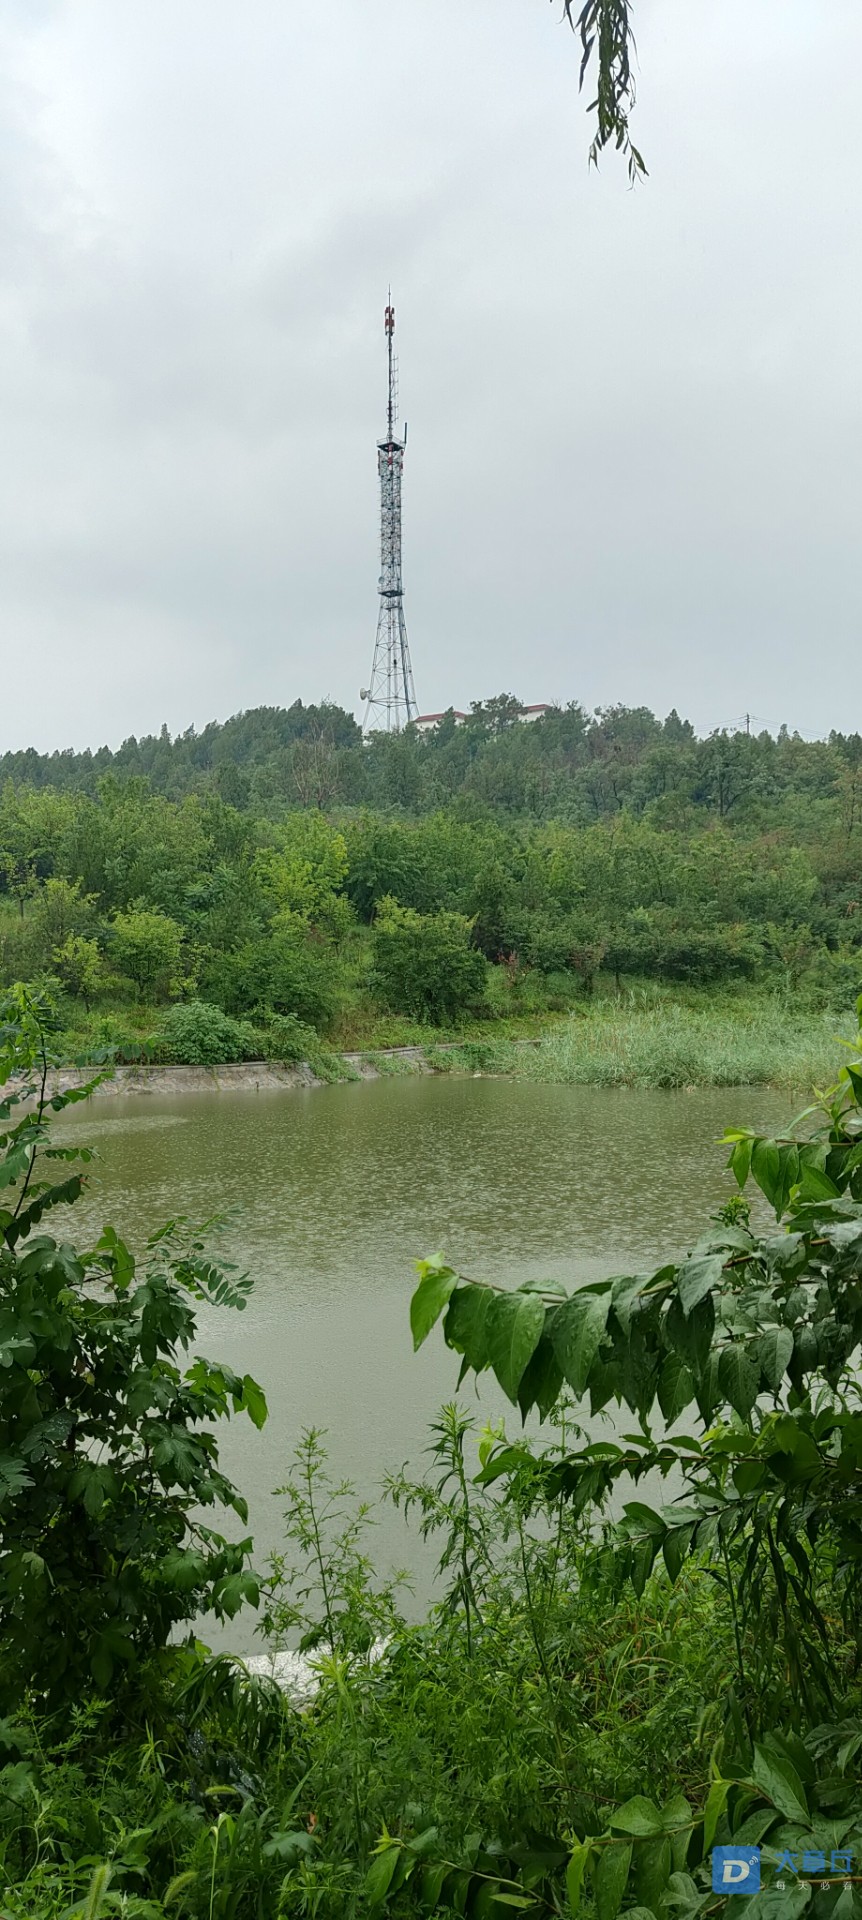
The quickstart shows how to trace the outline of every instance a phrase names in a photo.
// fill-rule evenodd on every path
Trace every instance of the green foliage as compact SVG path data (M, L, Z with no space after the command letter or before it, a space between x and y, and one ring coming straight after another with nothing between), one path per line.
M262 1035L263 1052L266 1058L273 1061L294 1064L319 1058L320 1050L319 1038L313 1028L305 1024L293 1014L279 1014L273 1013L268 1016Z
M73 1001L115 1012L195 993L233 1018L264 1023L271 1012L293 1017L338 1044L374 1045L377 1012L368 992L377 917L388 899L422 917L460 916L472 925L471 942L492 964L477 1006L484 1016L520 1017L564 1010L635 980L717 988L750 981L813 1009L839 1010L862 988L862 934L858 882L862 805L862 749L856 735L821 742L721 733L702 740L673 712L663 723L644 709L609 708L589 717L575 703L523 725L518 700L507 694L476 704L464 724L362 742L352 720L333 709L264 710L179 739L128 740L116 755L6 755L0 765L11 776L0 792L0 982L57 975ZM393 1014L428 1019L427 994L406 970L409 1004L384 993Z
M612 1086L681 1088L685 1087L778 1085L793 1090L832 1079L840 1063L846 1020L808 1011L777 998L692 998L689 1004L680 1004L666 994L638 990L621 1001L599 1000L541 1037L538 1047L510 1051L501 1057L499 1069L541 1081Z
M272 1590L263 1625L265 1633L281 1647L298 1631L301 1650L323 1646L333 1655L366 1654L379 1636L392 1630L396 1620L394 1601L395 1583L376 1589L371 1562L360 1545L372 1522L371 1507L366 1503L356 1506L354 1488L350 1482L333 1483L328 1469L322 1434L315 1428L304 1433L294 1452L293 1471L285 1484L276 1489L276 1496L287 1501L283 1511L284 1535L289 1551L276 1553L271 1560Z
M741 1191L751 1179L774 1211L779 1232L757 1234L741 1192L687 1256L649 1273L592 1283L571 1296L529 1284L513 1293L460 1279L440 1261L422 1263L411 1316L417 1344L442 1316L445 1342L462 1356L462 1374L490 1369L522 1414L552 1415L566 1391L595 1415L613 1401L638 1417L638 1433L541 1452L500 1432L485 1444L480 1484L497 1487L504 1511L546 1513L556 1504L591 1527L614 1495L622 1504L581 1576L642 1597L658 1574L676 1585L692 1567L707 1569L725 1595L733 1630L734 1678L726 1693L721 1745L726 1760L699 1815L680 1794L664 1805L640 1793L610 1814L605 1831L581 1830L567 1872L569 1906L576 1913L587 1888L600 1915L635 1899L652 1913L678 1895L700 1912L704 1857L714 1839L767 1840L767 1866L792 1849L824 1850L824 1831L859 1848L858 1780L822 1771L821 1754L859 1755L862 1740L844 1738L858 1711L858 1652L862 1639L860 1462L862 1427L856 1363L862 1332L862 998L859 1035L835 1086L780 1140L737 1128L726 1135L732 1171ZM625 1495L647 1475L673 1475L682 1491L663 1509ZM661 1416L667 1437L655 1440L650 1422Z
M228 1541L199 1518L202 1510L221 1505L246 1520L245 1503L218 1467L217 1445L209 1423L241 1409L260 1425L267 1409L253 1380L197 1356L183 1371L177 1358L195 1339L194 1301L243 1305L248 1284L211 1259L200 1233L174 1222L152 1235L141 1264L110 1226L92 1249L79 1252L40 1229L50 1209L79 1198L88 1150L51 1145L49 1118L92 1090L49 1094L52 1018L49 1006L21 987L0 1007L0 1295L0 1512L0 1705L6 1711L32 1690L51 1704L71 1703L95 1688L116 1698L139 1687L142 1662L163 1652L173 1633L206 1606L227 1618L258 1591L248 1565L249 1540Z
M197 999L172 1006L162 1018L160 1033L162 1054L170 1061L194 1065L214 1066L260 1056L260 1042L250 1024L232 1019L218 1008Z
M374 928L373 987L383 1003L393 1009L403 1009L416 1018L440 1025L480 1006L485 996L485 962L480 952L471 943L471 924L464 916L452 913L420 914L388 897L381 902Z
M137 909L115 915L111 928L111 950L118 970L132 981L140 998L149 1001L168 998L179 989L182 940L182 929L167 915L160 911Z
M629 113L635 102L635 83L632 68L636 54L628 0L586 0L576 13L577 0L564 0L565 17L579 37L581 48L580 86L594 63L596 70L596 94L589 108L596 116L596 128L589 154L591 164L596 165L602 152L609 146L625 154L630 182L634 185L647 171L642 155L632 142L629 129Z
M160 1057L161 1043L154 1012L138 1009L136 1014L103 1012L93 1014L82 1027L58 1034L56 1042L58 1055L91 1062L136 1065L148 1063Z
M232 950L210 957L202 972L203 983L227 1012L237 1017L245 1013L264 1020L271 1014L290 1017L311 1028L324 1027L334 1010L337 994L337 961L325 937L314 933L301 919L284 909L275 916L267 936L245 942Z
M102 983L103 971L101 956L97 941L80 935L69 934L61 945L56 946L53 953L53 966L61 983L69 993L81 999L88 1011Z

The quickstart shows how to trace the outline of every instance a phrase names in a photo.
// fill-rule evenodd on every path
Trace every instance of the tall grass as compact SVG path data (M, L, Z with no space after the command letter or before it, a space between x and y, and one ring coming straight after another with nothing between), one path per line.
M544 1035L538 1047L518 1049L514 1069L521 1078L539 1081L606 1086L672 1088L747 1085L800 1089L831 1084L848 1055L840 1042L854 1031L854 1023L827 1013L795 1010L775 1000L741 1000L692 1006L670 1002L601 1004L582 1015L575 1015Z

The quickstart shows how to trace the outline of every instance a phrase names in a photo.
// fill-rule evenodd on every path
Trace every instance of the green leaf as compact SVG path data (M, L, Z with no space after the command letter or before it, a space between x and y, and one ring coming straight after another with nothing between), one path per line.
M672 1859L670 1841L666 1836L651 1838L638 1848L635 1858L635 1875L638 1897L649 1904L650 1908L657 1910L665 1892L672 1868Z
M107 1695L114 1672L114 1662L109 1648L103 1635L95 1644L91 1654L91 1669L96 1685L102 1694Z
M744 1497L752 1492L763 1483L766 1476L766 1467L764 1462L756 1460L739 1462L733 1469L732 1478L737 1491Z
M13 1183L27 1171L32 1157L32 1149L28 1147L18 1147L7 1152L0 1164L0 1188Z
M483 1371L489 1364L487 1341L487 1326L489 1315L495 1296L489 1288L467 1283L456 1288L449 1302L443 1329L445 1342L455 1350L462 1353L468 1366L477 1373Z
M712 1294L708 1293L687 1316L678 1297L671 1300L664 1322L664 1331L668 1342L684 1359L695 1377L699 1376L708 1361L715 1329L715 1308Z
M759 1387L759 1371L748 1359L741 1345L734 1344L722 1350L719 1359L718 1377L720 1386L729 1404L743 1419L747 1419L756 1401Z
M753 1342L752 1351L771 1390L777 1392L783 1379L793 1352L794 1341L792 1331L786 1327L769 1328Z
M268 1418L268 1408L263 1390L250 1374L245 1374L243 1378L241 1407L249 1416L256 1429L261 1430Z
M687 1318L696 1306L717 1286L721 1284L725 1256L719 1253L705 1256L696 1256L688 1260L679 1267L677 1283L679 1297L684 1313Z
M205 1580L207 1572L207 1560L203 1553L195 1549L185 1549L176 1547L169 1550L159 1564L158 1571L165 1584L181 1592L191 1592Z
M667 1571L671 1580L675 1583L690 1550L694 1527L693 1522L679 1527L669 1529L662 1543L662 1553Z
M610 1827L636 1837L655 1836L663 1833L663 1821L661 1813L656 1804L643 1796L635 1796L614 1811L610 1819Z
M823 1169L809 1163L803 1163L800 1174L799 1199L803 1202L814 1202L836 1198L839 1194L839 1190Z
M447 1267L424 1261L419 1267L424 1270L418 1287L412 1297L410 1305L410 1321L415 1351L422 1345L448 1302L457 1284L457 1275Z
M607 1294L598 1295L584 1290L573 1296L553 1314L550 1331L556 1357L566 1380L578 1397L584 1395L592 1366L598 1353L606 1323L610 1302Z
M660 1542L664 1538L667 1528L666 1523L660 1514L643 1502L633 1501L625 1504L623 1511L626 1518L634 1528L645 1531L651 1536L655 1536Z
M638 1597L642 1595L653 1568L659 1549L659 1540L652 1536L634 1543L629 1552L628 1571L634 1590Z
M760 1138L753 1143L751 1155L751 1169L754 1179L769 1202L775 1207L776 1198L780 1196L781 1174L781 1162L779 1149L774 1139Z
M754 1781L785 1817L807 1824L809 1815L804 1788L798 1775L789 1760L760 1745L755 1745L752 1775Z
M489 1362L501 1386L511 1401L516 1402L520 1381L537 1346L545 1325L545 1305L538 1296L524 1293L497 1294L489 1313L487 1327L487 1347Z
M558 1364L549 1340L542 1337L522 1376L518 1391L518 1405L524 1418L533 1405L537 1408L541 1419L545 1419L556 1403L563 1385L563 1374Z
M740 1917L748 1912L759 1913L763 1920L797 1920L805 1911L812 1899L813 1889L810 1882L778 1892L766 1887L749 1905L740 1904ZM832 1908L831 1913L835 1915L837 1908Z
M711 1783L704 1810L704 1825L703 1844L705 1855L711 1849L720 1817L724 1811L732 1782L718 1778Z
M0 1457L0 1506L7 1499L16 1495L34 1484L21 1456L3 1453Z
M573 1850L566 1869L566 1887L571 1916L576 1916L580 1909L585 1870L593 1849L590 1841L576 1845Z
M6 1238L9 1245L14 1246L28 1235L33 1227L39 1224L44 1213L55 1206L72 1204L79 1198L83 1188L83 1177L78 1173L62 1182L42 1189L37 1196L6 1228Z
M683 1795L679 1794L671 1798L662 1809L664 1824L670 1838L673 1868L679 1871L685 1867L692 1827L692 1809L687 1799Z
M623 1332L627 1335L630 1329L632 1308L635 1301L649 1283L650 1276L640 1274L632 1276L619 1277L613 1280L611 1288L611 1306Z
M593 1876L593 1883L597 1920L615 1920L621 1906L627 1883L632 1852L632 1841L622 1843L612 1842L601 1849Z
M368 1870L365 1881L365 1889L369 1910L373 1911L384 1903L401 1856L401 1846L397 1843L390 1843L381 1851L377 1853Z
M659 1404L666 1422L671 1425L691 1403L696 1395L692 1375L680 1355L670 1352L664 1361L657 1388Z
M443 1885L450 1871L449 1862L443 1861L423 1870L421 1884L421 1895L423 1903L429 1911L433 1911L439 1901Z
M749 1174L751 1162L752 1143L750 1138L742 1138L737 1141L732 1150L728 1164L741 1190L745 1187Z

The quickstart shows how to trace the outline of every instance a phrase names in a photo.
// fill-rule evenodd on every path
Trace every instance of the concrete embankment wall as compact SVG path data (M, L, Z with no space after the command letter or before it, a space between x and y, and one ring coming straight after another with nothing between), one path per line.
M172 1065L119 1066L96 1087L94 1097L115 1097L132 1094L188 1094L243 1090L256 1091L318 1087L325 1084L307 1063L283 1064L262 1061L234 1063L213 1067ZM428 1073L433 1071L420 1047L386 1050L385 1057L403 1061L405 1071ZM380 1078L380 1072L372 1056L355 1053L338 1055L362 1080ZM51 1073L48 1092L62 1091L85 1084L88 1075L69 1068Z

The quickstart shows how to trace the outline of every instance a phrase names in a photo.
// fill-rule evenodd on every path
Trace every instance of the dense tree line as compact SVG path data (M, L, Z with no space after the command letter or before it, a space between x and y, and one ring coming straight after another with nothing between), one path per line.
M200 999L235 1019L289 1018L334 1035L345 1008L363 1005L413 1017L450 1018L460 1010L567 1004L604 975L705 983L753 978L806 984L827 1003L843 1004L858 987L862 955L862 742L858 734L809 743L788 734L719 733L702 740L674 713L662 723L646 710L615 708L589 717L575 704L524 725L511 695L476 706L464 725L450 715L430 736L409 732L363 743L352 717L332 707L263 709L173 740L166 734L93 754L7 755L0 767L0 980L51 974L83 1005Z
M674 711L662 722L647 709L616 706L589 714L577 703L551 709L539 720L523 725L519 700L504 694L475 705L462 724L451 713L430 733L379 734L364 743L354 717L332 705L259 708L172 738L164 726L160 734L126 740L119 749L39 754L32 749L0 755L0 781L95 793L104 774L146 777L154 791L176 800L214 791L238 810L271 815L295 807L396 809L416 816L454 805L463 817L557 819L582 827L626 810L659 826L689 827L698 820L785 827L806 840L836 823L851 835L862 817L862 735L833 732L826 741L808 742L782 728L777 735L720 730L702 738Z

